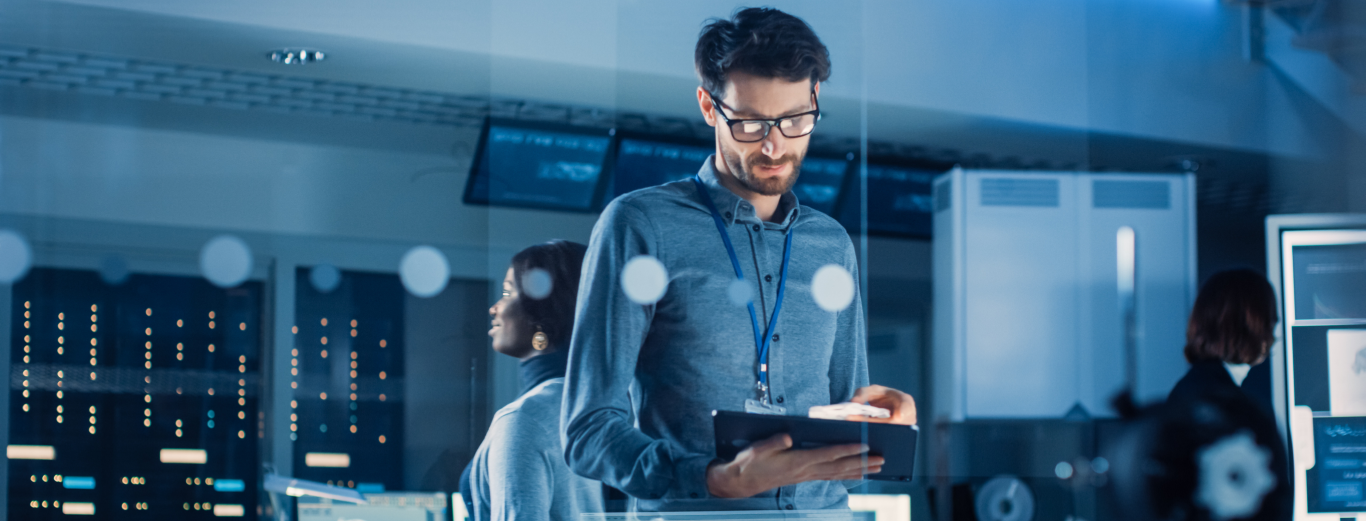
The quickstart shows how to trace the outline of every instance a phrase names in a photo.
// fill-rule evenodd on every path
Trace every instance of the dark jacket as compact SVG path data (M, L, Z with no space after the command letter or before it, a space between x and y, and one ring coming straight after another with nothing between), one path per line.
M1278 484L1264 500L1273 503L1265 506L1257 519L1290 519L1293 502L1293 490L1288 463L1272 412L1269 393L1258 383L1269 376L1268 364L1264 363L1254 367L1240 388L1221 361L1208 360L1192 363L1190 369L1169 394L1168 405L1190 404L1194 402L1209 401L1241 403L1249 410L1243 421L1255 423L1247 426L1257 433L1259 441L1268 441L1278 449L1272 451L1271 469L1278 479Z
M1192 363L1191 367L1183 378L1173 388L1168 397L1168 402L1183 401L1197 399L1221 392L1243 392L1222 363L1214 360L1206 360ZM1259 397L1255 397L1248 394L1250 398L1257 402Z

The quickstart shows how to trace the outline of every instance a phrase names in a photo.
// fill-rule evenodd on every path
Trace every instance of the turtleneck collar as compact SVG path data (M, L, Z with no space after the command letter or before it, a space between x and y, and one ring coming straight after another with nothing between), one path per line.
M549 379L565 376L568 359L568 349L558 348L554 351L538 355L527 359L520 362L519 370L521 385L519 395L526 392Z

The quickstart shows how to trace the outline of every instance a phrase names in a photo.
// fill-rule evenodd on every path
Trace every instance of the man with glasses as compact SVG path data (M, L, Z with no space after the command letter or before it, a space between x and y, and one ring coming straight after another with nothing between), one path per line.
M859 444L800 450L786 434L752 445L731 461L716 460L710 412L716 410L805 415L809 407L852 401L890 409L893 423L915 423L915 404L908 394L868 383L863 313L857 287L851 304L838 311L823 310L812 296L811 282L817 269L833 264L857 278L856 254L846 231L831 217L800 205L792 191L819 115L820 84L829 77L829 53L806 22L778 10L753 8L738 11L731 20L712 20L699 37L694 61L702 83L696 94L703 117L714 127L717 154L708 158L695 178L631 192L610 203L594 229L584 266L567 376L562 426L567 461L573 471L630 493L638 510L798 510L847 508L847 481L878 472L883 461ZM631 301L622 276L628 263L642 256L660 262L669 274L666 293L655 302Z

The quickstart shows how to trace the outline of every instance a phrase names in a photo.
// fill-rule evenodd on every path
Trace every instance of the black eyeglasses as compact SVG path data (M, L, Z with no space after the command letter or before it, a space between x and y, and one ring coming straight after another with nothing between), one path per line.
M815 110L808 112L772 119L730 119L720 110L715 111L727 124L734 138L738 142L748 143L761 141L767 137L771 129L776 127L782 135L788 138L796 138L809 135L814 129L816 123L821 117L818 101L813 92L812 99ZM734 112L734 110L720 101L712 93L707 92L714 105Z

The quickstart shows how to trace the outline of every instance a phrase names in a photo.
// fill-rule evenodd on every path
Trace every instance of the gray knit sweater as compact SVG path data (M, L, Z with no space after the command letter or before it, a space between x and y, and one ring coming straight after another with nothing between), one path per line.
M474 521L578 521L580 513L603 512L601 483L573 474L565 464L559 433L559 421L564 378L552 378L531 389L515 401L498 411L474 458L470 479L473 489Z

